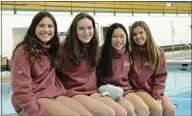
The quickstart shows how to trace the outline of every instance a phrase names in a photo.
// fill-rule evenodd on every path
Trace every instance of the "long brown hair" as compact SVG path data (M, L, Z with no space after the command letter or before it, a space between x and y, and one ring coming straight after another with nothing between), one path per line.
M31 59L35 61L37 60L41 60L40 57L41 54L40 53L41 50L40 49L39 43L41 43L41 41L37 39L37 37L35 33L36 28L39 23L43 18L48 17L52 20L55 28L54 32L55 32L53 37L48 43L52 44L51 45L51 47L48 52L51 59L51 63L53 67L57 67L59 64L59 54L58 56L59 48L59 38L57 32L57 24L55 19L51 13L44 11L40 11L40 12L36 14L32 20L32 21L30 25L26 34L25 35L24 40L19 43L14 50L13 53L12 57L14 57L14 53L18 47L22 45L24 46L24 50L28 53Z
M99 58L99 44L97 30L95 24L95 19L94 21L93 17L86 13L78 13L80 14L76 15L71 24L67 32L66 38L64 43L64 48L67 52L68 53L68 57L72 63L76 65L80 65L81 59L80 60L81 55L80 53L81 49L80 44L80 40L78 39L76 27L77 27L77 23L82 19L87 18L92 21L92 24L94 29L94 33L93 37L90 42L90 46L91 46L89 49L89 53L88 53L90 58L89 61L91 65L92 66L96 66L98 62Z
M154 70L158 69L159 67L160 69L161 61L161 57L159 47L158 47L153 39L151 32L147 24L143 21L137 21L133 23L130 27L130 40L131 52L133 67L136 72L138 72L138 63L142 62L141 61L139 56L135 47L135 43L136 44L133 39L133 29L139 26L143 28L144 29L146 33L147 51L149 59L151 69Z

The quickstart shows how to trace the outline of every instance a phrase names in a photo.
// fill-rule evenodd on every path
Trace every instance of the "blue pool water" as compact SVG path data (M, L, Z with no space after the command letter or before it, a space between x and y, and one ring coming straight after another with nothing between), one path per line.
M174 96L170 96L173 102L179 106L177 106L176 115L179 116L191 116L191 91L187 91L189 92L183 92Z
M191 116L191 101L192 103L191 96L191 67L182 67L178 65L179 66L168 66L168 77L166 83L166 89L165 94L169 96L173 103L178 105L178 107L176 109L176 115L174 116ZM10 84L4 84L0 87L2 87L2 93L1 91L2 97L2 106L1 111L2 109L2 115L4 115L8 116L12 113L16 113L15 112L11 104L11 94L12 92Z

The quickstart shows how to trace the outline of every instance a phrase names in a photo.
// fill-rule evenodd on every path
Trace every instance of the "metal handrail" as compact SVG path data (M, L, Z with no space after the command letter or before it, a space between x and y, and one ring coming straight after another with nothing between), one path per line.
M183 42L182 40L180 43L180 55L182 52L181 46L182 48L181 44L182 46L182 42L185 46L184 51L183 49L183 54L185 54L188 46L189 49L191 49L191 47L188 43L188 41Z
M191 48L191 47L188 43L188 41L185 41L185 54L186 52L186 51L187 46L190 50Z
M181 45L183 42L184 41L180 41L180 55L182 50L181 49Z

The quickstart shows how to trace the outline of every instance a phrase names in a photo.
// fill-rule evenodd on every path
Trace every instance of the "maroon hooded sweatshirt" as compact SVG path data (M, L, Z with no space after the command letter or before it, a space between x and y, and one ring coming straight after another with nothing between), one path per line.
M58 76L61 80L63 83L65 87L67 92L67 96L71 97L78 94L89 95L97 92L97 87L96 70L96 66L94 67L90 66L90 64L88 61L88 51L91 46L89 44L85 44L85 45L81 43L81 50L80 52L82 56L81 59L80 65L78 66L72 63L68 57L66 50L64 48L64 41L61 45L60 54L61 60L61 64L59 68L57 68L57 72Z
M51 68L51 62L47 51L48 51L51 46L41 46L43 52L41 56L40 55L41 61L35 61L31 59L30 59L29 55L24 49L23 44L16 49L14 56L11 60L10 64L11 68L11 73L12 77L11 78L13 94L12 95L12 104L17 113L18 113L22 110L23 110L26 116L48 116L48 115L43 107L39 104L37 100L40 98L52 98L61 95L66 95L65 90L60 80L56 77L55 68Z
M114 49L112 49L112 64L113 76L109 77L103 77L103 76L98 69L97 72L98 84L101 85L109 84L114 85L120 87L124 90L124 95L129 94L127 93L133 92L133 91L129 83L128 76L128 74L130 70L130 64L129 55L125 48L121 49L123 50L118 51Z
M161 67L158 69L154 71L150 68L149 63L149 58L147 52L147 47L145 46L139 46L137 45L136 47L140 57L141 61L141 67L139 67L139 71L138 73L132 70L131 70L129 74L130 80L130 84L131 82L132 88L136 91L144 91L148 93L155 99L157 99L162 98L160 97L164 95L165 86L165 82L167 77L167 73L166 62L165 55L163 50L159 48L160 49L161 59Z

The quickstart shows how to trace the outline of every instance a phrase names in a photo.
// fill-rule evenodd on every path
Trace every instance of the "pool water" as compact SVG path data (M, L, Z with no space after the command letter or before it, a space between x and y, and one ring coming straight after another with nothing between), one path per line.
M191 67L184 67L185 69L183 70L181 66L168 66L168 77L166 83L166 89L165 94L168 95L174 104L177 104L176 112L175 116L191 116L191 101L192 103L191 96ZM2 84L2 93L1 91L2 97L2 109L1 107L2 112L1 114L5 116L5 115L9 116L11 113L15 113L11 103L11 94L12 92L10 84Z
M178 116L180 115L181 116L191 116L191 101L192 103L191 98L191 91L187 92L186 92L178 94L175 96L169 96L171 97L173 102L176 104L177 104L177 108L176 113Z
M191 108L192 102L191 97L191 66L186 66L176 65L174 66L167 66L168 68L168 75L166 83L166 89L165 94L167 94L174 104L177 104L176 113L175 115L178 116L191 116Z

